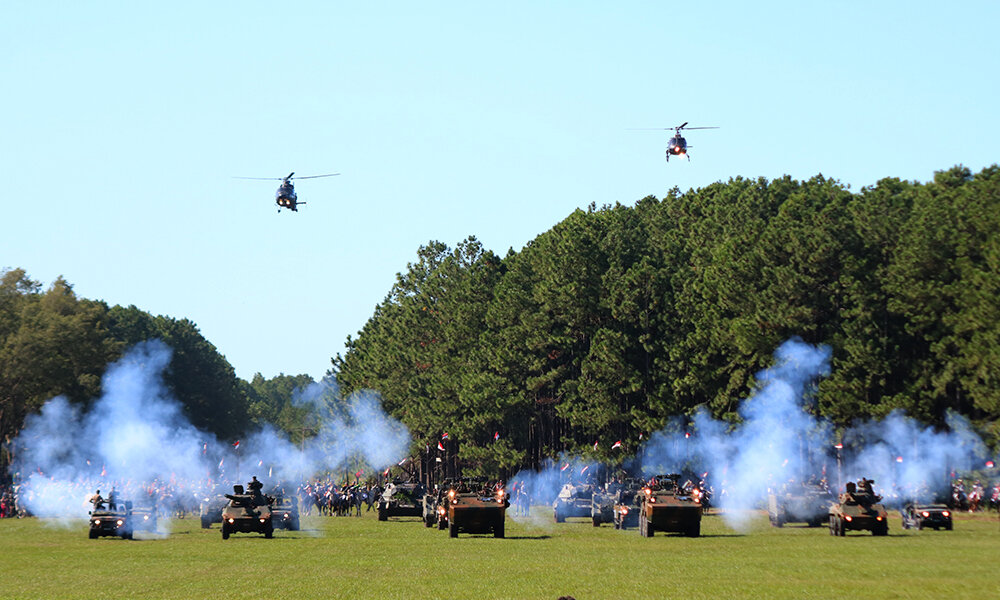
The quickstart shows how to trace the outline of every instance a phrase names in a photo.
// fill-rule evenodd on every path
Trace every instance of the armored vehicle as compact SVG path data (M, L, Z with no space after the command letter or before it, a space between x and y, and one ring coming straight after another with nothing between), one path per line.
M297 500L295 497L281 496L277 496L271 506L271 519L274 528L296 531L300 529L300 519Z
M272 499L260 493L260 487L252 487L252 493L245 493L243 486L236 484L234 488L234 494L224 494L229 501L222 511L222 536L224 540L228 539L231 533L262 533L267 538L272 538L274 527L270 505L268 501Z
M220 494L202 498L200 505L200 519L202 529L208 529L214 523L222 523L222 511L228 503L228 501L225 495Z
M901 511L903 529L915 529L920 530L926 528L953 530L951 511L947 506L936 504L920 504L908 503Z
M449 534L453 539L461 532L479 534L492 533L495 538L503 538L505 534L505 512L509 504L509 497L502 488L494 492L488 485L484 487L464 485L459 485L448 492L447 501L447 513Z
M639 512L640 502L639 497L642 487L639 481L635 480L628 480L621 485L615 496L613 507L613 516L614 528L623 530L629 527L633 527L638 526L640 510Z
M102 504L95 506L94 510L90 512L89 533L89 538L94 539L105 536L115 536L124 539L133 539L133 524L132 505L130 501L116 503L113 508Z
M386 521L389 516L408 516L423 517L424 505L423 507L424 485L417 483L406 483L392 482L387 486L378 503L378 520Z
M768 493L768 512L770 523L773 527L780 527L789 522L806 522L810 527L820 526L827 521L829 513L829 506L835 499L832 493L825 487L817 484L806 484L790 482Z
M703 510L700 503L681 489L678 484L679 474L655 476L639 495L639 532L642 537L652 537L656 531L684 533L687 537L698 537L700 533L700 526Z
M591 517L591 510L593 491L593 486L588 484L578 485L568 483L563 486L553 504L555 522L560 523L564 522L567 517Z
M830 505L829 512L829 527L831 535L838 536L844 536L848 530L870 530L874 536L883 536L888 534L888 518L887 511L881 503L881 496L875 495L871 486L873 480L863 479L856 485L852 482L846 483L846 492L841 494L837 502Z
M595 489L592 496L590 514L593 526L598 527L603 523L611 523L614 519L614 513L613 509L617 493L621 486L619 482L610 482L604 486L604 489Z

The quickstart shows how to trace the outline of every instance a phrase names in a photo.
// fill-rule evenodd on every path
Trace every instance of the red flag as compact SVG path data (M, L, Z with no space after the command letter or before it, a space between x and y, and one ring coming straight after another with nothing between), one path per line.
M639 436L639 440L642 440L644 436L644 433L640 432Z
M102 465L102 470L100 475L101 477L105 477L107 474L105 465ZM41 472L40 469L39 472Z
M612 445L612 449L616 449L621 447L622 446L622 442L620 440L618 441L617 441Z
M217 467L221 470L223 466L224 459L222 459Z
M390 468L392 467L387 467L383 474L383 476L388 477L388 476L390 473Z
M240 445L240 440L237 440L233 445L234 449L238 449Z
M589 469L589 465L587 465L583 467L580 474L582 475Z
M685 432L685 437L686 439L690 438L690 432Z
M598 449L599 441L595 441L593 447L595 451Z
M355 473L355 477L359 479L363 472L363 470L359 470L359 471Z
M445 449L441 442L438 442L437 446L439 451L444 451Z
M442 440L446 440L449 439L449 434L446 432L442 434L441 438Z
M500 440L499 439L500 435L498 431L496 431L494 435L494 441Z
M568 463L567 463L559 470L564 471L571 465Z

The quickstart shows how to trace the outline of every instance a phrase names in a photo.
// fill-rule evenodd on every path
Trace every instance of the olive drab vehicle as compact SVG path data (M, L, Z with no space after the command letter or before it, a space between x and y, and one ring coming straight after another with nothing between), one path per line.
M582 484L576 485L568 483L563 486L553 504L555 522L562 523L569 517L590 517L593 493L593 486L589 484Z
M820 526L827 522L830 504L835 501L835 497L825 485L806 483L789 482L776 489L768 491L768 512L770 524L774 527L782 527L785 523L794 522L805 522L811 527Z
M942 504L923 504L909 503L900 510L902 519L902 529L920 529L931 528L935 530L944 529L949 531L953 529L952 513L950 508Z
M120 501L113 505L95 502L95 508L90 513L88 539L95 539L99 537L110 536L118 537L122 539L133 539L134 524L131 501Z
M652 537L656 531L681 533L689 537L699 537L703 510L701 504L678 486L679 474L654 477L638 494L639 514L639 532L642 537Z
M610 482L601 489L595 489L592 495L590 516L594 527L598 527L603 523L612 523L614 519L614 505L617 494L622 484L616 482Z
M293 496L276 496L271 508L271 518L274 528L278 528L297 532L300 528L300 519L298 507L298 500Z
M448 494L454 487L450 479L446 479L442 484L436 485L434 490L424 495L423 500L423 520L426 527L432 527L436 525L440 530L447 529L448 518L447 503L446 499Z
M223 494L209 496L202 498L200 505L200 516L201 528L208 529L214 523L222 523L222 512L228 503L228 499Z
M229 501L222 511L222 537L225 541L233 533L262 533L264 537L269 539L273 537L274 524L272 520L271 503L274 499L262 494L259 482L251 482L251 492L246 494L242 485L234 485L234 493L224 495Z
M456 538L460 532L479 534L492 533L495 538L505 538L505 512L509 504L509 497L502 487L495 489L487 483L463 483L458 484L448 491L446 498L449 537Z
M378 502L377 513L379 521L385 521L391 516L408 516L423 517L423 497L425 493L424 485L417 483L406 483L394 481L387 486Z
M614 528L622 530L632 527L638 526L640 507L638 496L643 486L638 480L632 479L628 479L622 483L615 495L613 506L613 518Z
M838 536L844 536L848 530L862 531L869 530L876 536L884 536L888 534L888 518L887 511L881 503L881 496L875 495L872 489L873 480L863 479L857 483L849 482L845 485L846 491L840 495L838 501L830 505L829 512L829 527L831 535Z

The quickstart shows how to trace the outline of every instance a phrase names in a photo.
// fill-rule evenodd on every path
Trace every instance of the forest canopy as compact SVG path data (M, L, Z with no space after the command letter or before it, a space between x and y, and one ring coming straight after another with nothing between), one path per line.
M817 384L809 409L839 426L901 410L927 424L944 427L949 409L967 417L994 448L1000 436L1000 170L994 165L975 175L962 166L939 172L926 184L888 178L855 193L823 175L804 181L736 178L684 193L675 188L663 198L577 210L520 249L499 257L470 236L453 248L434 240L420 248L364 326L331 361L342 396L367 388L379 392L387 411L411 428L416 455L449 433L448 459L468 471L489 474L537 465L561 452L604 453L616 439L636 444L640 435L668 427L701 409L735 424L739 402L753 392L756 373L770 365L775 348L791 337L832 348L831 374ZM0 437L8 445L28 416L57 394L84 405L100 395L103 370L135 342L159 337L174 350L164 381L194 426L228 440L265 424L301 436L306 415L291 402L295 392L313 382L305 375L240 380L224 356L188 321L78 297L62 277L45 289L18 267L0 271Z

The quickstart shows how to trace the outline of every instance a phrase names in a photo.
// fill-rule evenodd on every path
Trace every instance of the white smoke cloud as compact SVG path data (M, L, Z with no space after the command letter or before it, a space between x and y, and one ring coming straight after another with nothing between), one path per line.
M130 499L137 505L147 504L149 487L169 486L175 496L172 501L196 510L198 499L222 481L239 482L256 475L261 480L275 482L282 479L297 483L315 475L362 463L377 470L400 459L411 441L407 427L385 414L375 393L357 393L331 410L329 399L337 395L336 383L327 380L301 391L298 398L315 406L316 421L310 437L303 436L298 447L270 425L248 436L235 447L193 427L183 414L182 407L163 385L162 374L171 361L172 351L158 339L137 344L107 370L103 380L103 394L84 412L61 396L47 402L37 414L29 416L14 445L18 452L12 470L23 484L21 497L32 514L65 520L85 517L89 506L85 500L99 488L104 496L116 485L121 499Z

